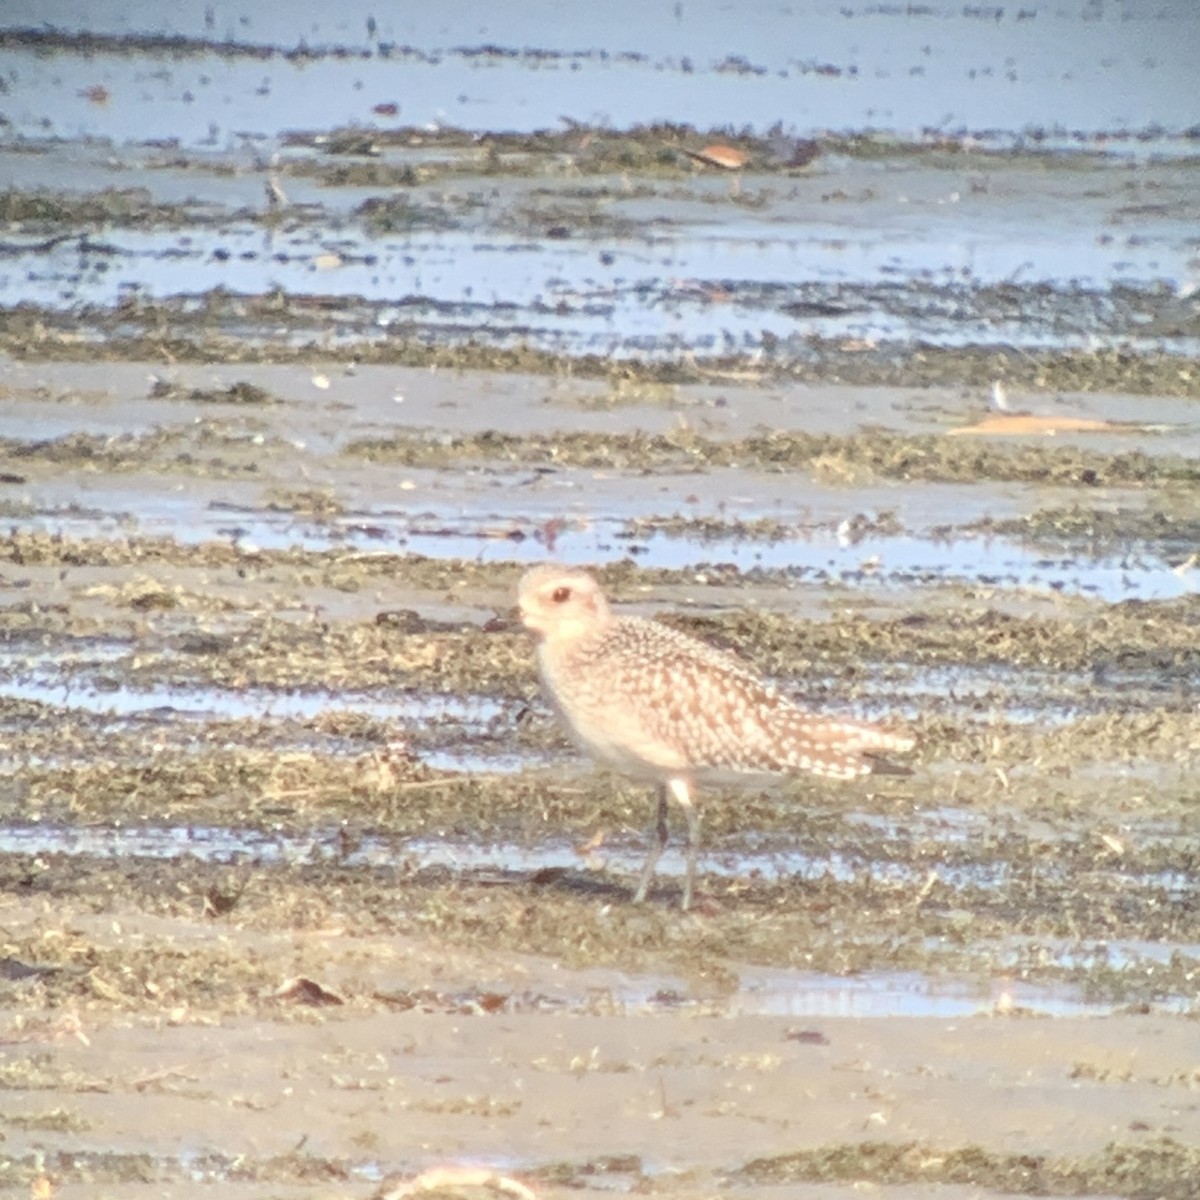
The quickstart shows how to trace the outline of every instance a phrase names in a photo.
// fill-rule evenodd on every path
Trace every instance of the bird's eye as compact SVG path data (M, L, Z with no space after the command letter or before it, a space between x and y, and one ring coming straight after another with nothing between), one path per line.
M565 603L571 596L571 589L566 586L560 586L554 590L551 597L553 602L557 604Z

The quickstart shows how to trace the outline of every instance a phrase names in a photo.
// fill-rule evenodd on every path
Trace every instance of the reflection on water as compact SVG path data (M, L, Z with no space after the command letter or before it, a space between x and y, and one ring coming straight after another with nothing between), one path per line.
M12 237L0 265L0 282L27 302L53 310L219 294L252 297L279 291L342 301L336 317L345 337L480 338L497 346L532 345L551 352L670 358L685 350L707 355L746 352L804 353L805 337L924 342L947 347L986 344L1085 350L1115 338L1128 350L1196 354L1200 341L1187 335L1189 305L1172 291L1192 274L1194 223L1186 206L1173 218L1167 193L1155 196L1162 213L1139 220L1137 236L1110 236L1111 206L1065 195L1042 212L1035 230L1011 228L1028 214L1023 203L958 204L961 181L942 182L942 195L911 196L873 212L878 228L862 229L858 203L835 224L814 214L812 192L829 184L810 180L800 204L783 202L766 183L764 213L752 222L723 206L716 226L711 204L663 201L647 206L646 236L589 234L585 212L572 239L545 240L541 223L528 237L515 236L502 206L489 201L493 223L456 231L379 238L322 218L272 239L255 225L190 226L185 229L109 229L101 241L69 238L47 248L42 230ZM229 319L254 341L272 336L278 317L254 313L232 301ZM1097 305L1095 294L1117 288L1156 288L1151 315L1139 314L1134 297ZM1031 298L1047 286L1057 291L1053 307L996 300L986 289L1015 287L1019 275L1021 294ZM878 180L889 192L929 186L927 181Z
M556 1005L586 1011L595 1008L603 991L606 1006L638 1011L681 1006L731 1014L797 1017L937 1017L947 1019L1020 1010L1045 1016L1102 1015L1113 1011L1113 1005L1086 1000L1078 987L1064 984L1033 984L1009 975L994 975L989 982L900 971L872 971L841 977L800 970L742 966L736 991L719 998L694 999L682 981L660 976L623 976L602 988L560 989L553 998ZM483 847L439 841L357 836L344 843L335 830L304 835L198 826L112 828L35 823L0 826L0 853L31 855L81 855L104 858L194 858L214 864L273 865L335 860L345 866L397 867L408 872L449 868L487 886L522 885L535 873L583 871L579 855L568 846L550 844L532 848L501 844ZM1118 942L1087 946L1065 942L1037 944L1041 964L1057 963L1064 968L1089 969L1099 965L1136 973L1181 957L1200 958L1200 945ZM1015 971L1026 947L1016 940L990 952L997 971L1010 959ZM605 852L607 867L632 877L641 857ZM741 858L736 874L762 873L762 862ZM1165 1007L1186 1012L1191 998L1177 997L1163 1000ZM729 865L717 863L714 874L725 874Z
M230 302L229 334L263 341L280 336L276 316L237 311L239 296L321 296L314 323L328 340L416 338L636 357L754 353L804 357L808 337L959 347L972 344L1195 354L1195 110L1191 85L1200 11L1190 0L1165 0L1144 11L1114 5L1023 9L810 3L758 6L755 20L715 0L658 8L622 3L599 24L541 1L492 20L474 7L380 13L365 3L333 17L313 0L196 15L127 0L82 13L75 4L9 0L0 22L35 32L0 49L5 106L0 167L14 188L135 189L186 208L171 221L118 222L47 239L42 228L6 235L0 290L56 312L219 294ZM798 136L890 130L877 159L827 152L805 173L724 175L641 172L596 174L580 166L596 134L685 118L695 126L770 133L762 165L777 168ZM448 125L478 132L551 129L569 134L557 153L539 158L534 180L492 174L484 141L457 148L455 173L426 187L419 170L431 159L420 130ZM222 51L137 44L45 47L36 40L47 27L112 35L163 34L235 43ZM295 133L343 125L382 130L416 127L407 144L334 157L320 140ZM365 200L395 198L438 219L375 238L350 212ZM265 231L263 188L277 155L292 200ZM413 173L320 186L338 160ZM1057 155L1055 173L994 154L1014 146ZM1018 303L981 293L1010 287ZM314 332L295 325L289 335L307 343ZM1148 160L1131 176L1126 155ZM1071 163L1068 148L1093 152Z
M1139 545L1098 554L1067 547L1056 549L993 535L921 536L904 532L848 540L835 528L796 528L794 534L769 540L747 537L731 525L728 531L640 530L623 519L599 517L568 523L555 535L553 553L558 560L584 566L617 562L632 557L645 568L708 570L734 568L753 579L753 571L775 572L797 582L828 583L863 589L951 584L1091 597L1107 601L1171 599L1198 593L1200 570L1174 570L1160 546ZM549 552L540 528L562 509L548 507L542 516L493 509L464 514L461 504L442 513L389 510L315 518L275 510L207 506L180 496L166 498L134 523L138 534L171 537L181 542L231 541L247 553L298 548L311 551L409 552L435 558L470 557L482 562L541 562ZM76 537L101 537L130 533L131 517L68 509L31 515L22 523L30 529Z
M481 731L501 714L502 702L485 697L410 693L398 699L368 693L275 691L260 689L232 690L174 685L114 685L74 673L57 676L40 669L0 682L0 695L11 699L38 702L112 716L146 715L181 720L290 720L309 721L329 712L362 714L394 723L399 730L411 725L449 724ZM46 658L39 657L40 668L45 668Z
M55 712L103 718L109 735L133 735L145 740L143 755L148 759L168 748L176 754L209 750L208 740L196 738L197 727L227 722L252 722L254 737L275 750L353 756L379 748L379 726L386 728L389 745L403 748L429 767L461 773L510 773L543 765L555 755L542 746L522 744L519 726L529 704L523 697L446 696L414 691L397 697L394 688L368 692L297 691L118 681L131 651L126 647L91 647L57 657L6 655L0 658L0 699L16 706L0 719L0 727L18 733L27 717L23 704L43 705ZM1057 725L1119 708L1134 712L1132 696L1146 693L1157 709L1187 710L1191 703L1174 678L1157 684L1145 671L1107 670L1102 680L1089 672L1043 671L979 664L923 667L897 666L858 670L854 713L868 719L912 720L935 713L973 714L976 719ZM808 679L800 701L810 708L845 711L847 704L819 678ZM93 752L90 742L76 749L70 741L53 750L38 741L35 759L60 765ZM347 715L369 717L373 727L365 734L326 731L320 718ZM29 761L16 735L7 748L10 761ZM785 678L777 681L784 694L795 694L798 681ZM787 874L804 871L805 863L787 861L779 866Z
M345 866L396 867L407 872L449 870L471 880L501 885L573 875L586 879L602 871L619 878L636 878L645 856L644 844L614 843L582 851L567 842L550 839L531 845L499 841L477 842L354 833L348 840L338 828L301 833L224 826L131 824L127 826L65 825L48 821L0 825L0 853L89 855L106 858L175 858L183 854L207 863L276 865L312 861L335 861ZM783 849L773 840L759 849L703 854L703 871L717 878L768 881L807 880L846 883L869 881L890 887L918 888L932 877L946 890L990 889L1010 883L1008 862L927 865L872 859L864 854L835 851L816 854L799 849ZM1189 881L1178 873L1148 872L1124 876L1129 889L1151 889L1186 897ZM928 836L941 839L944 820L919 817L891 830L896 838L923 836L915 827L928 825ZM685 871L684 853L673 845L664 852L657 873L664 879L681 879ZM1078 950L1063 946L1058 955L1075 966L1086 965Z
M1034 985L999 977L986 984L953 979L933 979L915 972L869 972L849 977L748 968L741 972L741 988L730 1006L735 1013L810 1018L833 1017L931 1017L951 1019L999 1013L1015 1008L1045 1016L1099 1016L1111 1012L1113 1005L1086 1002L1077 988L1068 986Z
M271 5L173 6L135 0L83 8L67 0L7 0L1 20L7 28L55 29L113 35L156 34L233 45L234 53L177 56L85 54L67 50L42 59L30 48L0 53L0 72L16 81L6 112L19 135L137 139L178 137L184 145L226 145L240 135L273 138L286 129L397 123L531 131L571 120L619 127L686 118L700 127L797 128L803 130L990 131L993 138L1034 130L1070 146L1074 133L1180 132L1196 122L1191 88L1200 17L1192 0L1158 0L1153 4L1073 4L1006 6L847 4L818 0L730 5L711 0L655 5L620 0L597 11L540 0L492 10L464 0L428 5L381 6L371 0L354 0L333 10L312 0L291 0ZM80 80L108 88L103 105L80 95ZM306 51L298 58L235 52L237 47ZM146 71L146 58L162 60L162 71Z

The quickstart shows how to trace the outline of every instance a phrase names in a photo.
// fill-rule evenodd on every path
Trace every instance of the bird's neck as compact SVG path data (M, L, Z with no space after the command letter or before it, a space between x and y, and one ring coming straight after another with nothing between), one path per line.
M607 617L601 620L564 621L540 641L540 653L544 662L548 665L570 661L579 657L585 657L596 643L603 638L612 619Z

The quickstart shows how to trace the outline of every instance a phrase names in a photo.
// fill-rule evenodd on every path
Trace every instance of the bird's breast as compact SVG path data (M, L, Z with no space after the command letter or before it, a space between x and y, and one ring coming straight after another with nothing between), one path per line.
M626 773L657 778L685 768L685 759L659 736L645 718L644 709L624 694L610 671L590 653L574 654L545 642L539 650L539 667L546 696L580 748Z

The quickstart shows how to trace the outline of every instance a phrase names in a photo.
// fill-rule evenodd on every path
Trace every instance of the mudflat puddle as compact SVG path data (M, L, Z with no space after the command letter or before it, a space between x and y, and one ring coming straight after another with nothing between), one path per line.
M19 745L32 703L57 719L69 717L103 736L133 736L144 741L146 762L169 747L174 754L201 754L210 749L210 727L233 744L247 738L281 752L321 753L350 759L377 751L384 742L435 770L471 774L509 773L544 766L548 750L523 736L527 722L544 731L549 718L537 699L420 692L227 688L202 683L127 681L128 646L80 646L56 656L0 655L0 700L10 703L0 722L12 732L14 761L30 761ZM858 673L856 712L869 719L916 720L923 714L976 715L978 719L1054 727L1123 707L1126 711L1191 710L1177 680L1161 679L1144 670L1017 672L1003 666L980 664L968 668L893 666ZM38 762L53 764L82 761L95 752L91 742L51 744L39 740L32 754ZM362 718L368 725L361 731L330 731L329 722L344 726L347 718ZM818 703L824 689L814 682L807 691L808 703Z
M546 5L530 4L495 24L460 11L380 13L369 3L350 3L333 15L310 0L294 0L271 10L172 11L137 0L82 18L72 8L14 0L4 13L8 27L42 34L26 39L31 50L57 49L42 62L16 45L7 52L24 66L11 119L23 130L119 139L176 137L193 146L336 124L453 124L471 128L534 131L566 117L579 123L601 116L614 126L668 120L685 110L702 126L772 126L783 112L802 112L817 128L980 129L998 139L1034 129L1053 144L1076 145L1091 135L1145 132L1159 137L1186 129L1194 115L1181 92L1196 14L1184 0L1159 4L1151 11L875 7L862 9L812 3L763 11L754 23L721 6L652 10L630 3L614 4L603 21L584 14L566 25ZM111 94L103 104L75 92L72 76L81 67ZM141 62L166 57L168 68L148 75ZM1128 86L1109 87L1116 67Z
M987 980L932 976L914 971L869 970L846 976L751 966L740 967L735 989L697 995L681 977L611 975L609 980L541 996L513 993L506 1003L513 1012L525 1008L618 1012L692 1011L734 1016L763 1015L805 1018L838 1017L935 1017L948 1019L986 1014L1054 1017L1108 1015L1120 1006L1088 996L1086 985L1037 983L1019 978L1024 949L1017 938L993 951L994 976ZM337 831L302 836L218 827L182 826L101 827L30 823L0 825L0 855L125 860L190 858L214 865L264 868L337 859L342 865L363 867L390 864L410 877L450 870L460 874L465 886L495 887L527 885L530 880L569 887L571 872L584 873L579 854L568 847L479 846L422 840L355 836L349 846ZM1190 958L1200 962L1200 946L1117 942L1037 944L1042 967L1087 970L1101 964L1119 971L1137 972ZM724 856L705 863L708 872L763 875L762 860ZM818 863L799 855L775 855L778 871L859 871L834 862ZM606 866L633 876L640 859L634 854L605 851ZM1190 997L1165 995L1156 1005L1163 1011L1188 1011ZM666 854L661 869L668 878L683 873L680 856ZM460 1003L469 1008L472 1000L465 994ZM1012 973L1002 969L1011 959Z
M534 200L510 184L497 197L483 181L461 180L457 199L414 199L404 220L419 226L400 235L362 229L366 218L307 210L278 230L208 219L173 230L114 229L46 239L44 228L10 237L0 264L0 283L46 313L135 314L138 306L170 305L192 323L216 300L225 332L263 345L279 339L281 312L296 346L319 334L330 348L419 337L425 342L668 361L683 355L805 357L807 340L963 348L984 345L1067 352L1119 345L1129 353L1193 356L1200 345L1189 303L1193 181L1188 167L1161 168L1153 209L1139 209L1138 233L1114 238L1109 230L1118 218L1097 189L1074 185L1058 198L1064 225L1054 228L1054 206L1037 214L1038 236L1012 229L1038 202L1039 178L1009 175L1009 197L982 207L963 200L968 182L906 165L898 177L859 164L830 162L835 178L803 179L782 189L768 177L747 179L742 193L756 210L714 215L729 199L706 181L650 188L654 195L626 201L619 180L589 184L580 197L573 186L554 180ZM871 196L890 194L891 207L870 199L839 214L821 199L831 186ZM275 316L252 299L280 293L289 299ZM465 228L420 229L422 223Z
M603 564L633 558L642 568L704 572L716 569L806 586L844 586L867 590L951 585L1113 601L1175 599L1200 589L1200 571L1192 569L1188 523L1152 542L1137 538L1006 534L972 527L971 516L1016 514L1046 499L1046 490L998 488L984 501L981 488L942 485L941 490L894 490L877 497L887 509L854 509L850 516L833 515L855 500L836 498L806 479L793 482L790 499L745 503L757 483L729 471L706 483L678 475L666 488L665 503L674 505L690 490L705 497L685 513L654 511L655 492L637 480L594 482L575 472L549 484L529 485L528 475L503 472L481 482L423 481L412 506L381 503L312 515L290 509L286 501L260 505L207 498L221 487L165 493L152 505L126 485L91 482L78 503L41 503L37 493L61 493L58 481L29 488L30 504L12 497L25 529L70 538L166 537L191 546L222 541L244 554L292 550L360 554L410 553L438 559L469 558L481 563L537 563L550 557L572 563ZM515 491L498 506L497 492Z
M23 522L26 528L74 538L125 536L134 531L145 536L169 536L185 544L226 541L244 553L295 549L355 553L414 553L438 559L464 557L480 562L541 562L551 553L556 560L587 565L634 559L643 567L673 570L735 570L751 578L760 571L797 584L835 584L864 590L961 584L966 586L1087 597L1108 601L1173 599L1200 591L1200 572L1187 563L1187 544L1102 544L1039 542L945 526L935 531L903 530L863 535L849 519L827 526L788 526L770 509L774 532L764 535L745 532L764 513L743 507L741 524L729 524L724 531L700 520L676 518L655 529L653 521L591 515L564 519L553 505L531 514L528 506L463 513L462 505L418 512L385 507L317 518L268 509L166 496L155 512L133 516L129 494L112 497L125 510L110 514L91 508L30 513ZM545 531L553 526L552 548Z
M962 199L955 187L934 199L922 227L908 221L892 234L836 224L779 199L763 179L763 214L710 227L712 203L641 202L624 216L616 183L607 220L656 230L649 235L579 229L565 246L542 231L556 220L587 224L592 201L542 200L543 217L498 216L499 226L391 237L366 234L337 220L274 234L253 226L153 231L115 230L46 247L44 235L12 239L0 263L0 283L45 311L100 311L222 292L253 298L279 289L292 297L317 294L334 307L340 338L382 340L412 333L453 344L468 338L502 348L528 346L554 353L672 358L686 352L710 357L783 346L799 353L805 337L905 342L914 339L944 348L987 344L1076 351L1117 337L1130 352L1196 355L1200 340L1169 328L1174 305L1162 288L1189 275L1191 213L1170 226L1159 221L1153 235L1117 240L1102 235L1107 216L1101 210L1063 230L1043 230L1041 242L1008 239L1006 216L994 224L974 213L954 222L943 213ZM1011 307L997 314L993 292L1019 276L1024 289L1049 286L1064 291L1051 323ZM1099 305L1094 297L1117 286L1146 289L1141 316L1131 329L1126 305ZM246 309L227 331L261 341L268 329ZM515 242L507 228L522 220L531 228ZM929 183L910 178L905 185L911 191ZM947 235L957 242L945 265Z
M1200 166L1195 153L1196 5L985 8L801 3L775 9L723 5L509 6L211 6L11 0L0 17L0 293L0 584L0 894L4 1191L33 1195L395 1195L388 1177L447 1162L515 1171L543 1197L666 1189L687 1200L734 1188L1072 1194L1194 1200L1197 1159L1196 653ZM648 788L584 768L537 696L533 651L509 609L523 567L552 557L595 565L621 609L669 620L745 652L812 708L880 720L916 735L908 767L844 785L809 778L737 793L705 788L696 903L683 913L679 817L645 904L632 904L654 804Z
M531 880L549 882L574 874L585 888L587 873L606 870L635 879L645 852L625 839L583 849L557 839L533 846L492 840L482 843L352 832L342 826L300 834L279 830L220 826L128 824L108 826L32 822L0 826L0 852L122 858L173 859L182 854L207 863L274 865L333 860L348 866L395 866L407 873L448 870L486 886L515 886ZM778 838L760 837L756 849L706 854L703 868L716 877L759 880L826 879L843 882L865 879L892 885L944 884L953 888L992 888L1007 881L1012 867L1004 862L937 866L872 859L866 839L860 852L851 845L823 856L781 846ZM961 848L986 832L986 821L967 811L946 810L901 824L887 823L872 830L876 838L909 844L923 837ZM1191 889L1185 874L1153 871L1140 876L1124 872L1129 887L1154 887L1183 901ZM684 871L683 852L668 848L658 870L667 879L681 879Z
M761 22L809 45L819 28L833 58L824 65L780 50L763 29L730 31L746 54L717 49L712 37L729 19L715 10L666 30L639 12L631 25L659 47L652 55L626 46L443 44L441 28L410 29L424 44L388 42L371 12L296 55L260 37L258 14L227 44L194 29L174 43L104 34L73 41L73 14L53 33L32 10L0 50L7 91L0 161L15 197L67 195L76 205L34 203L0 246L0 286L24 307L95 339L170 325L209 329L257 346L387 349L404 343L663 364L744 357L775 363L810 362L816 342L870 355L884 347L1195 356L1200 340L1196 317L1194 114L1186 110L1190 65L1179 58L1197 19L1181 0L1137 22L1158 49L1131 57L1123 19L1062 13L987 21L981 9L805 13L779 8ZM1123 107L1099 113L1095 99L1114 60L1151 90L1121 88ZM1075 71L1046 61L1045 26L1078 23L1060 54L1088 45ZM715 136L734 143L735 173L690 158ZM1056 113L1054 122L1019 118L1019 95ZM896 34L916 59L909 74L896 69ZM861 70L835 60L878 55L886 62ZM962 44L994 64L963 66ZM806 128L780 123L778 113L803 111ZM1075 88L1082 103L1072 123L1064 106ZM1160 115L1145 123L1133 114L1142 101ZM939 105L933 75L957 100ZM697 53L664 51L696 39ZM1001 68L996 39L1012 40Z

